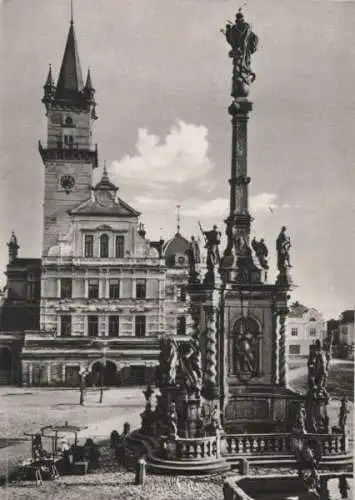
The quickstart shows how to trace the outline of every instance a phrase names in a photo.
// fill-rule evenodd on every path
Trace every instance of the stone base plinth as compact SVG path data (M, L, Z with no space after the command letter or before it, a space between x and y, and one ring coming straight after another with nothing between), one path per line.
M238 394L235 391L228 399L224 406L223 419L223 427L226 432L277 432L290 430L294 419L296 409L299 402L303 401L303 397L288 389L276 386L261 386L257 387L245 387L245 391L241 386Z

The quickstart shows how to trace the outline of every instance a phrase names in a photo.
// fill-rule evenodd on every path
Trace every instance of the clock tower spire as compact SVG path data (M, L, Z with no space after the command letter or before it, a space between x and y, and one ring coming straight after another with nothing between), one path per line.
M71 19L57 83L55 83L51 66L44 87L44 93L42 101L45 105L47 120L47 144L39 143L39 150L45 169L44 222L43 256L47 255L51 247L56 245L60 239L66 236L70 226L70 217L68 211L90 197L92 181L92 171L98 164L98 155L97 146L93 147L92 140L92 125L97 118L96 113L95 91L89 70L85 85L83 79L73 18L71 9Z

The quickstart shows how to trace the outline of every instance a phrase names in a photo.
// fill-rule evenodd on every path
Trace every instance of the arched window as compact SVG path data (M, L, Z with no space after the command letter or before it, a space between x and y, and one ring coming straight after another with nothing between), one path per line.
M247 380L256 376L258 376L260 369L260 356L259 352L260 338L259 324L252 318L248 317L242 317L236 321L229 335L229 375L236 376L242 380Z
M107 258L109 255L109 238L107 234L102 234L100 238L100 257L105 258Z
M72 118L68 116L68 117L65 118L65 125L68 126L72 126L73 124L73 120Z

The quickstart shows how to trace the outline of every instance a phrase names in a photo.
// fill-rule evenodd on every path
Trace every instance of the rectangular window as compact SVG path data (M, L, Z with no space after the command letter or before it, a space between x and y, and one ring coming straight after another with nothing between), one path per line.
M179 316L177 319L177 335L186 335L186 317L184 316Z
M136 298L139 299L145 299L146 297L146 280L142 279L137 279L136 282Z
M89 279L88 284L88 298L92 299L93 298L99 298L99 280L97 279Z
M291 331L291 335L293 336L297 336L298 334L298 329L296 328L292 328Z
M65 134L64 137L64 144L69 147L72 147L74 143L74 139L73 135L71 135Z
M72 298L72 279L70 278L62 278L60 282L60 297L63 298Z
M109 316L109 336L112 337L118 337L119 335L119 316Z
M186 300L186 289L184 285L178 285L176 290L177 300L183 302L187 301Z
M314 337L315 335L316 337L316 328L310 328L309 333L309 335Z
M93 235L85 235L85 257L93 257L94 242L94 238Z
M109 282L109 298L118 299L120 296L120 283L118 279L111 279Z
M116 237L115 254L116 258L123 258L124 256L124 236L122 235L117 235Z
M98 335L98 316L88 316L88 336L91 337L97 337Z
M290 345L289 348L289 354L300 354L300 345Z
M36 285L36 283L34 282L28 282L27 287L27 299L31 301L35 299Z
M144 316L136 316L135 319L135 336L138 337L145 337L146 333L146 317Z
M62 315L61 318L61 326L60 324L61 332L61 336L64 337L70 337L71 335L71 316L69 315Z

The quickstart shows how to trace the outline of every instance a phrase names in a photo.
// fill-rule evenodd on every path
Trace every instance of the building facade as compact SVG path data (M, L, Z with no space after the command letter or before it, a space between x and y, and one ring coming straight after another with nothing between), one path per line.
M340 354L343 358L354 359L355 347L354 343L355 335L355 310L347 310L340 313L339 330L339 334Z
M286 326L286 331L287 347L289 355L296 355L307 356L309 353L309 348L316 340L320 340L322 344L326 336L326 324L323 317L316 309L312 308L309 309L297 302L290 306L290 311Z
M9 336L7 349L12 349L15 338L19 341L17 366L11 364L11 371L17 374L10 380L25 385L79 385L80 370L87 369L88 383L97 384L101 376L105 385L118 385L124 383L145 383L153 377L158 360L160 335L175 334L184 339L189 329L188 316L189 299L186 292L188 265L186 253L189 243L180 233L180 227L172 240L153 242L147 240L143 225L139 223L140 213L118 196L119 189L110 180L105 166L99 182L93 186L93 170L99 167L98 150L92 141L94 123L97 118L96 112L95 91L89 70L84 85L73 22L71 22L58 80L56 85L50 68L44 88L43 100L47 119L47 144L38 143L45 171L42 259L28 259L22 263L28 277L22 276L22 284L10 285L11 293L25 285L31 275L35 283L36 300L34 304L36 320L17 325L10 321L3 322L1 336L4 341L7 331L18 329ZM20 270L21 259L10 259L7 274L9 283ZM36 275L31 272L31 260L36 269ZM18 245L10 240L9 249Z

